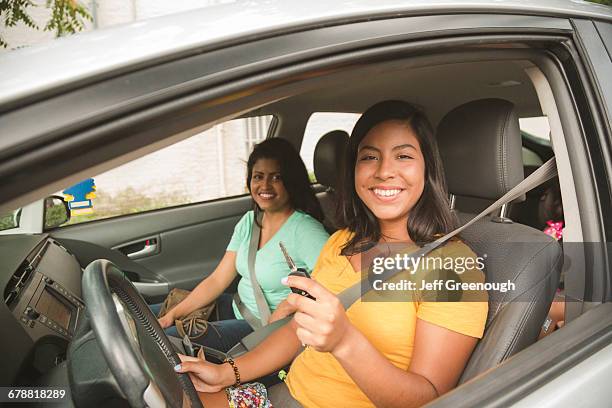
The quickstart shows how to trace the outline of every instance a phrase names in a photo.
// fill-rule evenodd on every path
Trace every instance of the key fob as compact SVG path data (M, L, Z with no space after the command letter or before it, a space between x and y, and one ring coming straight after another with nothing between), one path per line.
M302 268L298 268L297 272L293 272L289 273L289 276L296 276L305 277L310 279L311 278L309 274L306 270ZM317 300L314 297L307 292L303 290L298 288L290 287L290 288L292 292L309 298L313 300Z

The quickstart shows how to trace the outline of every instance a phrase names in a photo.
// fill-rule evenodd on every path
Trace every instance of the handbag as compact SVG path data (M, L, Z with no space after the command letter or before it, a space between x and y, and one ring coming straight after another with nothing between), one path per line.
M196 341L205 334L208 328L208 321L215 307L215 302L214 302L195 310L180 319L175 319L175 326L181 339L186 335L192 341ZM162 317L170 310L186 298L190 293L190 291L178 288L174 288L169 293L164 301L159 313L158 318Z

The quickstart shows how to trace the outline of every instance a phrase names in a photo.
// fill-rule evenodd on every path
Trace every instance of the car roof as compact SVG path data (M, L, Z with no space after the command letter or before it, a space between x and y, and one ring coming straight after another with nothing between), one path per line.
M612 8L582 1L549 0L535 2L527 0L498 1L474 0L469 1L417 0L410 1L346 0L334 2L332 8L327 1L268 0L262 1L237 2L208 7L84 33L50 42L39 46L4 53L0 59L0 111L4 110L3 105L19 99L59 88L68 83L93 80L188 55L268 36L315 27L382 18L416 15L456 13L505 13L562 17L582 17L612 21ZM45 67L42 72L32 67Z

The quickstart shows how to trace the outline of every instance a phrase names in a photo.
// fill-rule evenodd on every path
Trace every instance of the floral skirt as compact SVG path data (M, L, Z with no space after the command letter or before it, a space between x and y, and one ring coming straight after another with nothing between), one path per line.
M256 383L251 383L243 384L237 387L234 386L226 388L226 393L230 408L272 408L273 406L268 397L266 388L263 384L255 382Z

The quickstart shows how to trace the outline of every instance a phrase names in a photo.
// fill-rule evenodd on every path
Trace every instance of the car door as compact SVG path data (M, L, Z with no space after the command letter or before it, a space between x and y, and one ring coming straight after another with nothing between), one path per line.
M544 338L488 373L467 383L429 405L433 407L467 407L472 406L505 407L607 406L612 398L612 392L606 383L612 372L612 307L609 303L612 297L612 269L609 263L611 223L610 217L603 216L601 237L592 236L587 242L563 242L566 258L583 251L588 259L582 274L566 274L566 326ZM588 212L590 217L610 213L609 178L611 162L609 157L612 124L612 85L608 79L612 73L612 25L608 22L583 19L572 19L574 49L568 44L575 65L574 69L566 66L582 127L592 148L590 158L593 174L592 180L602 191L597 200L598 212ZM573 155L573 165L577 168L586 164ZM557 100L561 106L565 101Z

